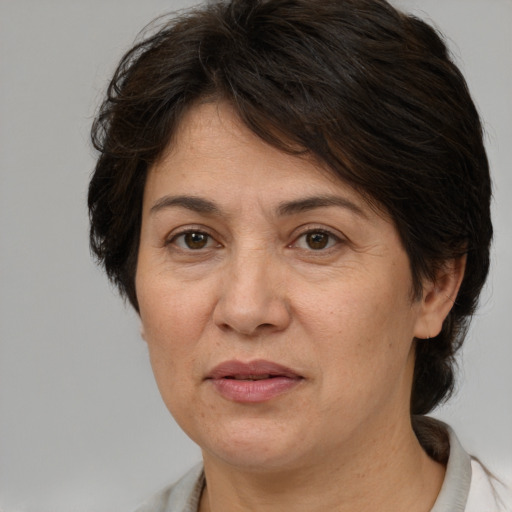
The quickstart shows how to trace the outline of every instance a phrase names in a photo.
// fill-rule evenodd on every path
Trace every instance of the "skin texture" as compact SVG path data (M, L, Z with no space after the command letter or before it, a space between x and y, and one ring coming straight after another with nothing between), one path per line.
M202 448L208 485L200 509L216 511L253 510L366 510L379 504L378 510L430 511L442 482L444 469L424 454L410 426L409 403L414 362L414 338L436 336L457 292L463 272L463 262L449 262L435 283L425 283L423 298L414 300L409 262L393 223L366 203L360 195L309 158L288 155L264 143L241 124L227 104L207 103L190 108L166 153L150 170L145 190L136 285L143 335L147 342L154 374L165 404L186 433ZM207 378L217 364L231 360L243 361L266 360L286 366L302 378L298 384L277 397L258 403L240 403L224 398ZM203 199L203 203L182 200L183 196Z

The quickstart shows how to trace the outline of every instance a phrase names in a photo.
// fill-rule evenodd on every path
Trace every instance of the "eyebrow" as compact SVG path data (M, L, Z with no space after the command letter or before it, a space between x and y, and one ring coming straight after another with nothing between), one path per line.
M340 196L332 195L319 195L280 203L277 208L277 212L278 216L287 216L316 209L335 206L347 209L364 218L368 217L361 207L348 199ZM187 209L198 213L212 215L221 215L222 211L214 202L200 197L194 196L181 195L179 196L165 196L157 200L150 210L150 214L154 214L166 208L179 207Z
M221 211L213 202L203 198L192 196L164 196L155 202L150 211L152 215L164 209L172 207L180 207L199 213L214 215L220 215Z
M363 209L355 203L344 197L333 195L321 195L281 203L278 208L278 214L282 216L291 215L312 210L319 208L329 207L333 206L347 209L364 218L368 218Z

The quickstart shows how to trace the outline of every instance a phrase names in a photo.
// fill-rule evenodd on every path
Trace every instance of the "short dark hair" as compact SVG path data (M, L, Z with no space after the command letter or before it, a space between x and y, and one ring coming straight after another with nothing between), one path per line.
M454 382L454 355L462 343L488 272L492 226L490 216L491 185L480 120L461 72L451 60L441 36L425 22L396 10L384 0L234 0L210 3L161 22L161 26L126 53L116 71L92 129L92 142L100 153L89 187L90 237L91 248L111 279L138 311L135 280L144 187L148 170L168 145L186 110L203 99L230 101L241 120L262 139L283 151L313 154L343 180L392 217L409 257L416 297L420 295L423 278L433 279L445 261L467 255L466 271L460 291L438 337L427 341L416 340L416 358L410 413L425 414L450 395Z

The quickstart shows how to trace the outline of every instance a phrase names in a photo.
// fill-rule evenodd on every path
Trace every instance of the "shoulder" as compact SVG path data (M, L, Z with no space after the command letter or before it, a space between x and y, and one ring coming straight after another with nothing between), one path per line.
M414 423L415 431L421 444L427 453L435 460L445 465L446 469L445 478L435 504L430 512L512 512L512 487L511 482L506 482L499 478L476 458L469 455L462 446L454 431L447 424L429 417L414 417Z
M490 471L476 458L472 458L471 463L471 467L472 473L467 505L466 512L508 512L512 511L512 482L507 482L495 475Z
M204 477L202 464L198 464L189 471L179 480L173 484L166 487L157 493L135 510L134 512L197 512L199 502L204 484Z

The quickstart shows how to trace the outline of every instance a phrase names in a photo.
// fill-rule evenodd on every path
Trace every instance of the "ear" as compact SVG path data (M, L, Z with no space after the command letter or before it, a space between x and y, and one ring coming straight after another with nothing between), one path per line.
M424 282L423 287L423 293L421 299L420 311L415 325L414 336L420 339L425 339L432 338L438 335L441 331L444 320L448 315L455 302L464 275L466 263L466 255L458 258L446 261L438 271L434 280Z
M147 342L145 335L144 327L142 323L140 325L140 335L143 340Z

